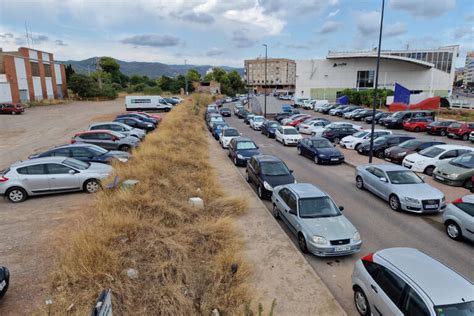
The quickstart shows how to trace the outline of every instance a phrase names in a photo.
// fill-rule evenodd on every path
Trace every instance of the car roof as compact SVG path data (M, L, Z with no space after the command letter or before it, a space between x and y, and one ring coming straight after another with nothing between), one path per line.
M296 129L294 127L290 126L279 126L282 127L284 129Z
M41 158L29 159L16 162L11 165L11 167L18 167L30 165L33 163L37 164L38 163L46 163L63 162L68 157L43 157Z
M474 148L466 146L460 145L449 144L445 144L443 145L437 145L433 146L444 150L461 149L465 149L474 150Z
M86 143L80 142L79 143L69 144L60 145L53 147L49 149L48 148L48 152L50 150L62 148L79 147L101 147L90 143Z
M312 141L313 140L324 140L329 141L328 139L323 137L318 136L314 136L309 138L308 139Z
M289 184L285 186L287 187L297 194L299 198L320 197L327 196L327 194L312 184L308 183L292 183L294 184Z
M95 126L100 125L111 124L126 125L120 122L116 122L110 121L108 122L96 122L89 125L91 126Z
M111 131L109 130L103 129L99 129L97 130L93 130L83 131L75 133L75 135L89 134L94 133L111 133Z
M283 161L279 158L275 156L271 155L257 155L252 157L256 158L255 159L261 162L281 162Z
M400 165L393 164L389 163L383 163L381 164L367 164L362 166L364 167L368 167L370 166L375 167L384 171L404 171L411 170L407 168Z
M249 141L253 142L253 140L249 138L243 137L237 137L232 139L235 140L237 142L242 142L246 141L245 142Z
M456 303L467 302L474 300L473 284L463 276L437 260L414 248L405 248L390 248L381 250L375 253L375 256L380 258L389 263L391 267L396 269L398 273L402 274L409 279L415 284L430 298L434 305L444 305Z

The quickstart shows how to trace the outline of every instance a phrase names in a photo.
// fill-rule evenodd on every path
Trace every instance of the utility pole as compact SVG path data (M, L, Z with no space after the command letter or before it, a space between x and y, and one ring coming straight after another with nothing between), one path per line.
M265 118L267 113L266 109L267 101L266 103L267 95L267 44L263 44L264 47L265 45L265 65L264 82L264 116Z
M188 70L187 72L186 68L185 66L185 71L186 71L185 76L185 94L188 95L188 82L187 78ZM187 60L185 58L184 63L186 67L187 64Z
M382 0L382 6L380 24L379 39L377 55L376 73L375 82L374 94L372 114L371 135L370 140L369 163L372 163L373 155L374 132L375 126L376 103L377 97L378 82L379 74L380 55L381 51L382 33L383 22L384 12L384 1L386 0Z
M100 60L97 56L96 58L96 68L98 80L99 88L102 89L102 84L101 73L99 72L101 69L99 60Z

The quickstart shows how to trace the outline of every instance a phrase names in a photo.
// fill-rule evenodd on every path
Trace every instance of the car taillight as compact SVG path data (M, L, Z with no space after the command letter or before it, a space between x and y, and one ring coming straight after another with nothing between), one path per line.
M9 180L10 179L4 176L0 176L0 183L3 182L5 182Z
M452 204L456 204L461 203L463 202L462 198L457 198L459 199L454 199L456 200L452 201Z
M71 139L71 144L72 144L76 143L76 139L74 138Z
M370 253L365 256L361 258L362 261L371 262L373 262L373 253Z

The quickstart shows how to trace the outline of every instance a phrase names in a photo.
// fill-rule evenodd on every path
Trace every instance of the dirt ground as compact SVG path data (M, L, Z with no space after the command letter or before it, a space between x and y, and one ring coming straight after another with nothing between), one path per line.
M11 281L8 293L0 302L0 315L24 315L31 314L33 308L48 299L48 276L54 267L57 249L69 229L76 226L91 204L93 197L84 193L72 193L32 198L20 204L12 204L0 197L0 265L8 267L11 272ZM0 169L8 167L11 163L26 158L32 153L50 148L50 147L67 143L75 132L85 130L91 122L110 120L117 114L124 111L123 97L112 101L98 102L74 102L66 104L28 108L23 115L0 115Z

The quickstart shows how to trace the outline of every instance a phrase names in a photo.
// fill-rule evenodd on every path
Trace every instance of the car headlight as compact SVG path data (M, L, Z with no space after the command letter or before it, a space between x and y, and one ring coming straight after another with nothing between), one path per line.
M355 232L352 238L352 241L357 242L361 240L359 232Z
M264 181L264 188L269 191L273 191L273 188L268 182Z
M312 239L315 244L322 245L327 245L329 244L327 240L327 239L323 238L325 237L319 236L313 236Z
M402 156L406 155L406 152L401 152L396 155L398 156Z
M452 173L454 174L448 174L447 177L451 179L455 179L460 175L458 174Z
M326 157L326 155L324 154L319 154L319 157Z
M128 159L123 157L119 157L118 160L121 162L127 162L128 160Z
M243 156L240 154L238 154L237 157L239 159L245 159L244 156Z
M147 124L147 127L153 127L153 125L151 124Z
M405 197L405 201L416 204L420 204L419 200L417 199L412 198L408 197Z

